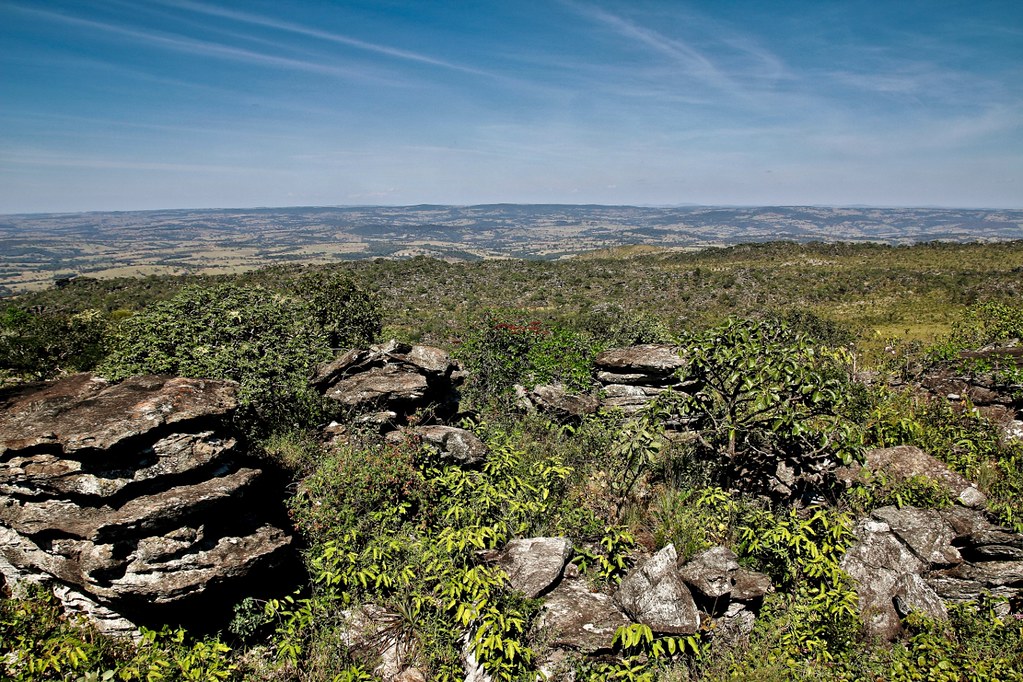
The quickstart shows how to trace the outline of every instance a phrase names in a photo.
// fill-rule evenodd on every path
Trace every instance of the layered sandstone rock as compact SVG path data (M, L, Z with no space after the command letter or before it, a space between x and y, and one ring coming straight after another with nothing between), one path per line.
M155 606L191 604L229 584L234 585L280 561L291 541L264 500L266 479L258 462L244 455L229 422L237 404L232 382L152 376L136 377L115 385L84 373L53 383L26 386L0 393L0 570L9 584L32 580L63 586L75 592L74 601L91 600L118 613L143 613Z

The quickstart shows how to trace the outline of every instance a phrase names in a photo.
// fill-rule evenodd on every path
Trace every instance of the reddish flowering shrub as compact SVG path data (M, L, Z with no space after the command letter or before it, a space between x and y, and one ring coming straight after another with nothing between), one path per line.
M515 384L522 384L528 388L539 384L562 383L574 390L581 391L589 388L591 381L591 365L596 349L591 341L574 332L545 324L538 320L525 321L488 311L458 349L458 354L466 366L470 379L464 391L465 397L478 407L509 402Z

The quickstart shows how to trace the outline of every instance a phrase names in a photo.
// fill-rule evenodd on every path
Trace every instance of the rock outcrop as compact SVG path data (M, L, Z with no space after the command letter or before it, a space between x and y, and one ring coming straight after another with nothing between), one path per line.
M542 596L544 602L537 624L541 638L553 648L552 661L568 650L589 656L611 651L616 630L631 623L645 624L658 634L686 635L696 633L712 620L714 636L725 641L734 641L750 634L759 603L772 586L768 576L740 568L733 553L725 547L714 547L681 566L674 545L668 545L632 569L625 577L613 595L591 589L583 579L563 568L571 552L571 545L565 538L533 538L513 541L495 559L510 574L513 587L531 596Z
M614 636L618 628L628 625L631 621L618 607L608 594L591 591L583 578L564 579L546 598L537 621L538 626L551 646L555 648L566 648L585 654L608 652L612 649Z
M1005 438L1023 440L1023 386L1009 378L1013 375L999 370L1023 368L1023 346L1019 339L1010 339L991 346L960 353L961 364L958 368L940 367L927 370L918 379L916 387L934 396L958 403L968 401L981 415L1000 427Z
M985 593L1016 601L1023 597L1023 536L990 524L982 511L956 506L945 510L887 507L879 508L858 522L854 532L858 540L842 558L842 567L857 583L861 613L868 634L892 640L901 633L900 618L915 610L933 618L946 618L946 604L975 600Z
M102 607L133 617L160 607L214 601L209 594L226 592L281 560L291 541L265 503L265 478L259 464L244 456L229 423L236 406L235 385L229 382L150 376L133 378L115 385L85 373L54 383L21 387L0 395L0 567L8 583L35 580L71 587L68 602L94 601Z
M630 347L611 349L598 354L595 360L595 373L603 393L602 406L606 408L617 408L629 413L637 411L667 389L682 390L686 388L675 374L685 363L678 348L661 344L644 344Z
M428 425L413 427L405 427L387 434L386 438L389 442L398 443L408 436L417 437L426 445L432 448L442 460L446 460L465 467L471 467L484 461L489 452L488 447L474 434L462 428L440 425Z
M348 351L331 362L321 366L312 381L313 386L328 398L336 401L349 410L361 421L380 425L385 431L406 423L414 413L430 413L442 420L458 412L459 388L464 378L460 365L443 350L427 346L405 344L392 340L386 344Z
M573 552L572 542L564 537L538 537L510 541L498 556L496 562L506 573L511 587L530 598L537 598L562 578L563 571Z
M579 420L587 415L594 414L601 408L601 402L595 395L584 393L571 392L564 384L536 385L532 390L528 390L523 386L517 384L514 388L516 393L518 406L527 411L538 410L562 422L571 422Z

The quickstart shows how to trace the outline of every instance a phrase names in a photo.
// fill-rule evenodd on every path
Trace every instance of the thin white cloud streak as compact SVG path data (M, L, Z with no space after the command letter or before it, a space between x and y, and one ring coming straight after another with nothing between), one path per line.
M603 64L594 76L596 87L610 94L640 99L647 98L659 104L690 105L719 110L728 117L754 112L758 115L775 115L818 110L823 113L832 113L833 105L818 93L813 79L790 69L783 59L759 43L754 37L700 15L678 9L673 10L670 20L661 18L660 24L683 25L699 33L701 42L714 47L704 49L603 9L571 0L558 1L592 23L604 26L633 45L638 44L668 59L642 67L633 67L626 73L620 70L616 80L600 82L610 67Z
M255 173L264 172L264 169L245 166L231 165L135 161L96 157L61 155L37 152L6 151L1 154L5 164L28 166L83 168L99 170L145 170L196 173L206 172L227 173Z
M191 55L201 54L241 62L290 70L295 70L346 79L367 80L390 85L396 85L394 80L371 74L364 70L347 69L336 66L267 54L221 44L187 38L172 37L104 22L85 19L55 12L13 5L8 6L16 10L55 21L99 30L123 36L150 45L156 45L179 52Z
M683 42L670 39L657 32L638 25L624 18L596 7L583 5L571 0L562 0L562 3L593 22L605 25L620 35L639 43L683 65L690 74L708 83L724 89L731 89L732 85L729 79L717 68L713 62L699 51Z
M457 71L470 74L491 77L495 75L486 71L433 57L420 53L371 42L339 34L250 13L226 9L188 0L156 0L164 5L207 15L230 19L241 22L311 37L399 59Z

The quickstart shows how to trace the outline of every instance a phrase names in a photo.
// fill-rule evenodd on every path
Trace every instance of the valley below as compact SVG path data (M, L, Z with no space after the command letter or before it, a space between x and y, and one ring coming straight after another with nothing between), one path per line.
M472 206L318 207L0 215L0 295L42 289L57 279L75 275L98 277L235 273L280 263L324 264L357 259L404 259L423 256L450 261L517 258L552 261L595 252L599 255L641 251L682 251L763 241L913 243L931 241L961 242L1009 240L1023 238L1023 210L829 207L663 207L493 204Z

